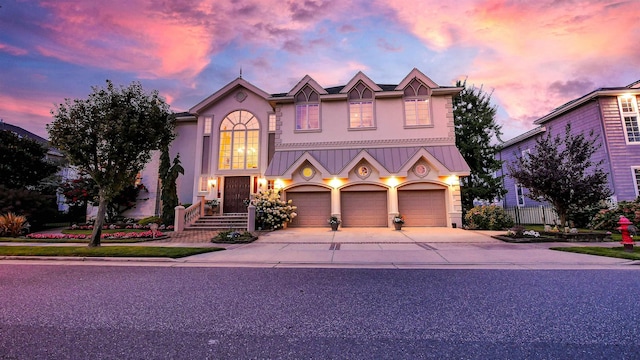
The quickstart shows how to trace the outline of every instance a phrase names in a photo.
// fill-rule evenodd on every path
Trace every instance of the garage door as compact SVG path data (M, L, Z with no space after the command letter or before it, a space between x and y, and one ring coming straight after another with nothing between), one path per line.
M343 191L341 194L341 208L342 226L347 227L368 227L372 226L379 227L388 227L387 191Z
M296 209L297 217L287 226L298 227L324 227L328 226L327 220L331 215L331 196L329 191L322 192L291 192L286 194L287 200L292 200L292 205L294 205L298 208Z
M399 212L405 217L405 226L447 226L447 220L445 194L445 190L402 190L398 192Z

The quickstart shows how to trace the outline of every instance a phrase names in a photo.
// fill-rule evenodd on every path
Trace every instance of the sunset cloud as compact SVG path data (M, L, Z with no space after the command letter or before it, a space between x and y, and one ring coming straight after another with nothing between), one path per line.
M424 1L418 6L411 0L340 1L336 0L150 0L114 0L98 2L67 0L27 0L5 4L0 10L0 18L10 31L0 32L0 61L6 69L0 73L0 117L46 136L42 127L54 102L85 95L92 85L102 85L106 78L125 84L141 79L145 88L158 88L176 110L187 109L238 76L241 67L246 79L268 92L287 92L307 73L325 87L347 83L359 70L380 83L398 82L415 66L441 85L451 85L457 79L464 79L493 93L492 99L499 108L498 117L510 137L532 128L532 121L560 105L600 87L626 85L640 78L640 47L634 46L640 35L640 18L634 1L593 0L541 1L497 0Z

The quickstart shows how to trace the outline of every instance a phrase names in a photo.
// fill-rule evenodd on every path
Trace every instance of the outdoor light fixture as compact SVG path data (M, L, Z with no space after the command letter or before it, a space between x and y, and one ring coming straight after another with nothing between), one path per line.
M386 182L391 188L395 187L399 184L399 180L394 176L389 177Z
M282 189L284 186L284 182L280 179L276 179L274 182L274 188L277 190Z
M209 188L213 188L215 187L217 183L217 179L215 178L211 178L208 180L208 184Z
M459 185L459 177L454 175L448 176L445 182L450 186Z
M338 188L342 183L337 177L333 177L335 178L331 179L329 184L334 188Z

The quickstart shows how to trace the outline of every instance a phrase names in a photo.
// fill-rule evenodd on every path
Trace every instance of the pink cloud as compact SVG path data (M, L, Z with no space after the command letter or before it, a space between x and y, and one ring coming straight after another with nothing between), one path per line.
M24 49L17 47L5 44L0 43L0 51L8 53L15 56L22 56L28 54L28 51Z
M340 2L323 1L295 2L285 3L279 0L266 0L252 3L210 0L193 1L181 0L166 2L151 2L136 0L113 0L106 2L78 2L74 0L43 0L42 5L51 11L55 20L44 24L50 33L50 41L39 46L37 50L44 55L72 63L136 73L140 76L149 78L176 77L187 81L198 75L209 63L212 55L222 50L233 40L239 38L245 43L268 44L298 53L305 49L301 41L302 33L314 22L320 21L322 17L344 7Z
M401 22L430 48L440 51L459 49L475 49L477 55L466 69L461 69L471 82L484 85L486 89L495 89L494 97L505 110L511 120L532 127L531 120L544 115L559 105L602 86L623 86L628 84L619 82L621 71L640 67L639 49L630 45L634 36L640 33L640 24L637 20L637 4L630 2L600 1L524 1L493 0L479 1L466 0L433 6L415 7L407 0L400 0L388 4L396 11ZM624 70L615 66L625 66ZM570 84L563 87L558 84Z

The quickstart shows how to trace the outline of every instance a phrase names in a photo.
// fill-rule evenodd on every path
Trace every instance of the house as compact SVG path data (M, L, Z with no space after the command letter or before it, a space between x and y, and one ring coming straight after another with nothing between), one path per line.
M393 85L377 84L360 71L345 85L325 88L310 76L305 76L291 89L283 93L269 94L240 77L234 80L177 117L176 138L170 152L172 157L179 153L186 173L178 178L178 194L181 202L195 204L212 199L219 199L222 215L247 212L246 200L266 189L277 189L285 200L292 200L298 215L289 226L309 227L327 226L327 219L332 215L340 218L343 226L390 227L393 216L400 213L406 218L405 226L460 226L462 212L460 195L459 176L469 176L470 170L455 145L452 99L463 88L438 85L417 69L413 69L403 80Z
M66 181L76 176L76 172L73 168L69 166L67 161L63 154L59 150L54 147L52 147L49 141L33 133L15 125L7 123L0 119L0 131L8 131L13 133L20 138L30 139L41 145L42 147L46 148L45 159L49 162L56 164L60 166L59 170L57 174L60 177L61 181ZM61 194L57 194L57 202L58 210L64 212L68 211L68 206L65 202L64 198Z
M524 156L534 148L539 137L550 131L554 134L563 134L567 124L571 124L571 132L587 135L591 130L597 136L602 145L593 156L592 161L603 161L602 168L609 173L609 185L613 193L611 202L635 200L640 194L640 113L638 109L640 90L640 80L625 87L600 88L561 106L534 122L537 127L504 143L499 156L504 162L501 173L505 175L504 186L508 192L502 200L505 208L529 208L548 205L527 197L528 190L523 188L508 176L507 164L513 162L516 157Z

